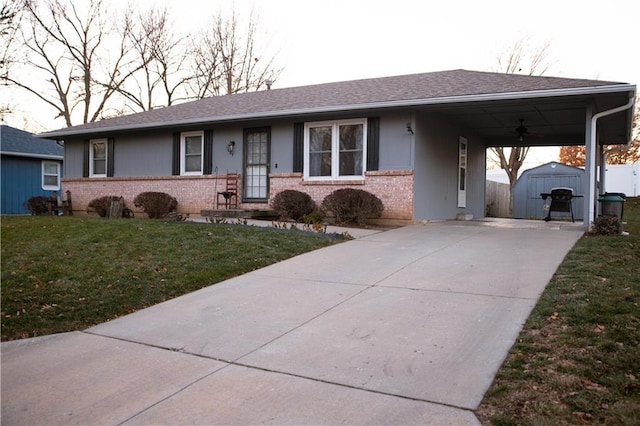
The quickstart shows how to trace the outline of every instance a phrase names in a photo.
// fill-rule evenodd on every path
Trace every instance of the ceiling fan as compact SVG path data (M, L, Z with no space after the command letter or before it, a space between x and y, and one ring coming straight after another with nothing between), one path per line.
M524 125L524 119L520 119L520 125L514 129L517 135L520 142L523 142L525 137L529 135L529 131L528 130Z
M520 142L524 142L525 138L532 137L543 137L543 135L539 133L535 132L530 132L528 128L524 126L524 119L519 119L520 125L514 129L514 133Z

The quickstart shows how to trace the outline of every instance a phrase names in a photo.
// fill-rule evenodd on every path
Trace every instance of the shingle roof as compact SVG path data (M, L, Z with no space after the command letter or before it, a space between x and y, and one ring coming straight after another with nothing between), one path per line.
M455 98L485 95L571 89L581 89L626 84L616 82L492 73L462 70L447 71L348 81L254 92L207 98L155 110L117 117L46 133L42 137L57 137L76 134L86 134L117 130L148 128L173 125L236 120L260 117L279 116L346 109L370 108L380 104L408 104L444 98Z
M62 158L64 154L64 148L58 144L55 140L47 139L41 139L36 137L31 133L5 125L0 125L0 151L4 154L9 154L36 157L49 158L53 157Z

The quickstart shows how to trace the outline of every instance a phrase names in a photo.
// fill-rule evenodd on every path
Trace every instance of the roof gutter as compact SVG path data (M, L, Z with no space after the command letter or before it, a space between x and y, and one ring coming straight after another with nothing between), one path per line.
M124 131L129 130L141 130L149 128L183 126L193 125L203 123L217 123L274 118L286 116L295 116L334 112L353 111L371 109L384 109L396 107L410 107L490 101L498 101L568 96L591 95L635 91L635 86L630 84L619 84L615 85L577 88L540 90L521 92L512 92L471 95L449 96L445 97L408 100L388 101L325 107L304 108L276 111L259 112L250 114L241 114L180 120L129 125L118 125L111 127L71 130L64 129L38 134L37 138L60 138L66 136L82 135Z

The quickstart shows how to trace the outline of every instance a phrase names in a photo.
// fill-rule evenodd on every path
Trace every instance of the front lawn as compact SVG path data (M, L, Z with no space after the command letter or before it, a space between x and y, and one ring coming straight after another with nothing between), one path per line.
M234 225L160 221L140 219L110 219L79 217L26 216L5 216L1 224L1 293L2 299L1 320L3 341L83 329L296 255L341 241L334 236L276 229Z

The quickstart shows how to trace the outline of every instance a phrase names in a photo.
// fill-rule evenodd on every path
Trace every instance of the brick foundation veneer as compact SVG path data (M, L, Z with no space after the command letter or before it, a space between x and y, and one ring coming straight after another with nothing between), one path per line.
M126 206L132 209L136 214L143 213L141 209L135 207L133 201L138 194L149 191L164 192L176 198L178 202L177 210L182 213L199 214L202 209L213 209L216 198L216 192L220 192L226 189L225 175L206 175L202 176L125 177L97 178L62 178L63 191L70 190L71 194L74 212L80 213L85 212L90 201L101 196L111 195L124 197Z
M134 206L133 200L140 193L149 191L166 192L178 200L178 211L183 213L200 214L201 210L214 208L217 192L225 191L225 175L206 175L202 176L124 177L100 178L62 178L63 191L71 191L74 212L81 213L85 212L90 201L101 196L111 195L124 197L126 206L138 214L143 212ZM270 174L270 198L282 190L293 189L308 193L319 206L326 196L337 189L347 187L359 188L372 193L380 198L385 208L382 215L383 219L413 219L414 171L367 171L364 180L328 181L303 181L301 173L292 173ZM250 209L267 209L269 204L240 204L239 208Z
M303 173L270 173L270 199L279 192L288 189L298 190L309 194L319 206L326 196L337 189L348 187L366 190L380 198L384 205L384 210L381 218L388 219L412 220L413 216L414 171L371 171L365 173L365 180L325 181L303 181Z

